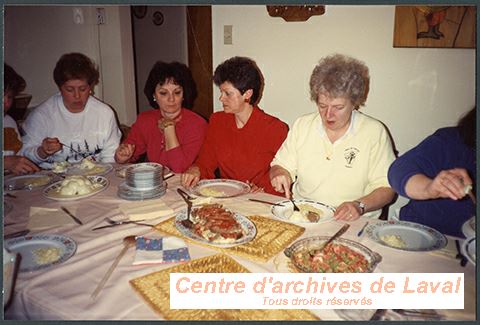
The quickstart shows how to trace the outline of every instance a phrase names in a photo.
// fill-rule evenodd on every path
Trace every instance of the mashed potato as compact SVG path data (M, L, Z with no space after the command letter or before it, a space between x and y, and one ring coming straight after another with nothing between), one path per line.
M34 250L33 253L35 257L35 260L38 265L48 264L57 261L60 257L60 248L52 247L49 247L45 248L39 248Z
M79 168L85 170L90 170L95 168L96 166L96 164L89 159L83 159L80 164Z
M223 191L219 191L212 188L206 187L199 189L199 193L203 196L212 197L218 197L225 196L225 194Z
M66 161L61 161L63 162L54 162L52 167L52 171L56 173L61 173L65 172L67 168L71 166L71 164L70 163Z
M313 212L317 214L318 214L319 218L321 218L323 213L323 211L311 205L307 204L297 204L297 205L300 210L301 211L293 211L292 215L290 215L289 220L293 221L294 222L311 222L313 221L309 220L307 216L309 212Z
M62 195L71 196L76 195L80 195L89 194L97 188L101 186L100 184L96 184L92 183L89 179L83 176L69 176L64 179L57 191Z
M389 246L397 248L405 248L406 246L406 244L402 238L398 235L384 235L379 238L384 242L388 244Z

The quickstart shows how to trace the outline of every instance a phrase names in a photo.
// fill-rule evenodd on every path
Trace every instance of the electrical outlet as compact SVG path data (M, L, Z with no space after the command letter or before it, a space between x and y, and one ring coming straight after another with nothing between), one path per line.
M96 8L97 24L97 25L101 25L106 24L106 19L105 8Z
M232 29L233 31L233 26L231 25L224 25L224 44L227 45L232 45L233 43L233 34Z

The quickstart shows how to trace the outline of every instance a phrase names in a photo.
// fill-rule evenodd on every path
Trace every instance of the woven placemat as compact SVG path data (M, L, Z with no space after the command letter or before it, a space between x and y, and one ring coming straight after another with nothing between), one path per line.
M131 280L130 284L156 312L161 314L167 320L319 320L319 318L312 313L306 310L273 310L269 309L261 310L234 310L198 309L170 309L170 273L249 273L248 269L244 267L227 255L221 254L210 256L198 259L160 271L156 272Z
M248 243L233 247L227 248L216 247L203 243L199 242L183 236L176 228L175 223L175 217L166 220L156 225L155 229L162 232L179 237L185 238L186 240L196 244L219 250L226 253L234 254L260 261L265 262L280 252L296 239L303 234L306 228L289 223L261 216L249 216L248 218L255 224L257 231L255 238Z

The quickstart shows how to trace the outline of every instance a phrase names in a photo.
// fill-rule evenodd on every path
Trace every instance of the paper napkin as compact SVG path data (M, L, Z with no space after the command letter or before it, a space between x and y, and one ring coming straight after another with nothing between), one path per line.
M123 203L119 205L120 211L125 215L132 221L144 220L155 219L162 217L172 216L175 212L161 200L152 200L150 201L138 201Z
M190 260L189 252L186 244L182 239L175 237L150 237L138 236L136 239L136 250L133 265L152 264L174 263L188 261Z
M27 225L28 229L33 230L37 230L66 225L76 224L74 220L61 210L57 209L37 207L30 207L28 226ZM69 208L72 213L75 213L75 209L70 207Z

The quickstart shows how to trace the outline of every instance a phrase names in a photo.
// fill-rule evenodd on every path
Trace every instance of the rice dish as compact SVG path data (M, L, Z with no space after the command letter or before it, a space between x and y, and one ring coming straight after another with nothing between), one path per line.
M83 159L79 167L81 169L86 170L90 170L95 168L96 166L95 162L94 164L90 159Z
M71 166L72 165L68 162L66 161L63 161L59 162L54 162L52 166L52 171L56 173L64 173L67 169L67 168Z
M51 263L56 261L59 260L60 256L60 248L52 247L49 247L45 248L39 248L34 250L33 253L35 257L35 260L38 265L42 265Z
M199 190L199 192L202 196L213 197L218 197L225 196L225 194L223 191L219 191L209 187L204 187Z
M307 204L297 204L297 205L300 210L301 211L293 211L293 213L289 216L289 220L295 222L318 222L318 221L321 217L323 215L323 211L311 205ZM313 213L318 215L318 216L317 220L313 220L309 217L309 213Z

